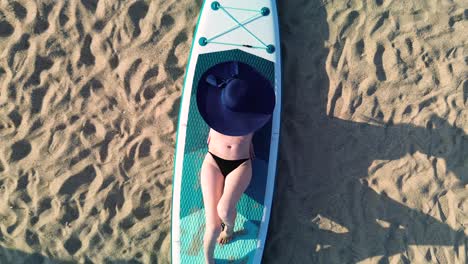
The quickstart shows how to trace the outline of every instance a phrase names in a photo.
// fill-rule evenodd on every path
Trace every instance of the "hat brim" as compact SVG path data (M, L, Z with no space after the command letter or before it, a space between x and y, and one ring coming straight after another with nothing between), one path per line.
M226 69L232 68L226 63L222 63L226 66L221 65L221 69L213 67L203 74L198 84L197 91L197 101L199 113L208 125L213 129L222 134L233 136L242 136L253 132L261 128L268 122L271 117L271 113L250 113L233 111L222 104L221 99L222 88L210 85L206 80L206 76L214 73L219 76L220 74L227 78L231 77ZM261 85L252 85L251 88L259 89L258 93L262 96L257 100L265 100L272 106L270 111L273 111L275 100L275 96L273 88L270 82L259 73L253 70L253 68L247 65L249 69L245 69L246 64L241 63L238 67L244 67L243 75L247 74L251 76L243 76L247 79L251 79L263 84Z

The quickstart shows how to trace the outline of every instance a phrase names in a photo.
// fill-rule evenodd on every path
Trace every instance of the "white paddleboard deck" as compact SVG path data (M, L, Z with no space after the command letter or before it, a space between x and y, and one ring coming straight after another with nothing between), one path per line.
M250 185L239 201L237 208L238 213L234 230L236 234L233 240L223 247L217 246L215 250L215 263L260 263L262 256L267 232L275 179L279 136L281 101L281 80L280 47L276 1L258 0L220 0L218 1L205 1L202 8L194 37L185 79L178 124L173 183L172 226L172 263L204 263L203 250L203 241L205 217L200 182L200 169L207 150L206 140L209 128L199 114L196 103L196 89L201 76L207 69L219 63L236 60L249 64L271 82L276 94L276 104L272 119L263 128L256 132L253 141L256 157L253 161L253 175Z

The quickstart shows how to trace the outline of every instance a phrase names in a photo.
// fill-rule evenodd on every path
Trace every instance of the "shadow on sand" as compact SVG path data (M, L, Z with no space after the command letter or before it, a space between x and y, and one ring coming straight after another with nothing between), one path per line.
M102 261L104 262L94 262L85 257L84 260L76 261L68 261L55 259L44 256L39 253L27 253L19 250L0 247L0 263L3 264L51 264L71 264L78 263L91 264L95 263L116 264L139 264L144 263L135 259L119 260L111 258L107 258ZM157 260L154 258L151 262L156 264Z
M22 251L0 247L0 263L4 263L27 264L52 264L72 263L70 262L66 262L62 261L52 260L46 257L45 257L38 253L27 253Z
M334 98L328 98L329 80L324 66L329 52L325 45L329 38L327 15L321 0L307 1L280 1L279 5L283 68L283 106L280 155L274 200L263 263L355 263L369 258L378 257L373 263L388 263L391 255L401 254L400 264L414 262L414 255L408 252L410 246L447 246L453 250L454 257L464 258L468 239L462 230L455 230L431 216L406 206L406 198L402 197L403 203L388 197L385 192L377 193L371 186L378 183L365 180L368 175L386 164L376 160L394 160L417 153L429 160L433 169L428 181L440 187L442 183L437 172L444 171L453 173L460 180L460 190L468 181L467 163L468 151L468 137L462 130L452 126L445 120L433 115L425 128L406 124L387 124L373 120L363 123L343 120L333 117L333 113L327 112L327 102L333 103ZM325 219L342 228L343 232L338 233L319 228L318 223ZM402 188L406 184L403 170L393 185ZM421 252L427 262L431 261L433 251ZM434 210L440 210L440 218L445 221L447 217L434 201ZM435 201L447 193L436 194Z

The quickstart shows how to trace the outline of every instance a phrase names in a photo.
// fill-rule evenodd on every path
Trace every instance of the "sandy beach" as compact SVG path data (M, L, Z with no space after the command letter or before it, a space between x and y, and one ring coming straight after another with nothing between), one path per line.
M363 263L468 263L468 42L468 1L428 0L403 1L391 0L307 1L279 1L283 78L283 104L279 159L275 193L263 263ZM92 1L0 0L0 263L170 263L170 243L173 158L181 92L194 29L202 1Z

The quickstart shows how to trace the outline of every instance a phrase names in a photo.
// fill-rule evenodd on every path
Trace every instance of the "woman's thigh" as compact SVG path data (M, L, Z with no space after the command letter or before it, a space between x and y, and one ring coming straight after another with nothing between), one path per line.
M252 169L251 160L249 159L227 175L225 181L224 186L224 190L220 202L222 206L230 208L235 207L240 198L249 185L252 175Z
M223 193L224 178L219 169L216 165L214 160L212 156L208 153L205 157L204 161L202 165L200 178L204 204L205 208L206 218L206 225L220 226L221 222L218 216L217 210L217 206L220 199Z

